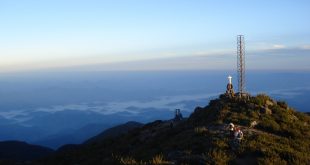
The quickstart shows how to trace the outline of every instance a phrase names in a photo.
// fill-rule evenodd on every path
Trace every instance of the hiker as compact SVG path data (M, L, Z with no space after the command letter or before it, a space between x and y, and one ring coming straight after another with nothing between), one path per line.
M235 140L240 143L243 138L243 132L239 129L241 128L237 128L235 132L234 131Z
M232 137L233 139L234 135L234 131L235 127L233 123L230 123L229 126L230 137Z

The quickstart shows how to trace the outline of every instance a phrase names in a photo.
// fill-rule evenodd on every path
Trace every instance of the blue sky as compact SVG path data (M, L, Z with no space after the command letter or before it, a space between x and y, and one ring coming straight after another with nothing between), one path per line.
M100 0L45 0L29 1L19 0L0 0L0 68L1 72L49 69L61 69L68 68L72 69L105 70L134 70L209 69L213 70L220 69L229 69L235 67L236 35L245 34L247 56L250 69L310 70L310 53L310 1L302 0L255 0L251 1L239 0L221 0L217 1L205 0L112 0L108 1Z

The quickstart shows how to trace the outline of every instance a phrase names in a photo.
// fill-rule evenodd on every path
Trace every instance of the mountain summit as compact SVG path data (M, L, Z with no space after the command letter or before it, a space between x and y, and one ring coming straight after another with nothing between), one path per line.
M190 117L181 120L155 121L116 137L101 139L103 140L83 144L72 150L63 151L37 162L37 164L64 164L68 165L73 164L140 164L216 164L309 164L310 160L310 116L296 111L291 108L284 102L280 101L276 101L263 94L255 96L250 96L246 99L241 99L237 97L228 97L222 94L219 98L210 101L209 105L205 107L197 107ZM236 139L232 133L229 124L233 124L236 129L243 133L242 137Z

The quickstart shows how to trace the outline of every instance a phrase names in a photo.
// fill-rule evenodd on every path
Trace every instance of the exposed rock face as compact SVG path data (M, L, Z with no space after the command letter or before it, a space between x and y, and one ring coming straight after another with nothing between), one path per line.
M266 105L269 106L273 106L275 103L276 105L276 103L270 100L266 100Z

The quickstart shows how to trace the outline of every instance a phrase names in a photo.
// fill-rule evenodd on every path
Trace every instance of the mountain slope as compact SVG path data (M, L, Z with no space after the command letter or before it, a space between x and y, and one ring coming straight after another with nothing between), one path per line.
M131 121L114 127L113 127L106 130L92 138L91 138L84 143L92 143L104 140L104 139L116 137L122 134L128 133L131 129L132 130L136 128L139 128L143 126L143 124L138 122Z
M248 99L228 98L221 94L220 98L210 101L209 105L203 108L199 107L195 109L194 113L186 120L176 122L168 121L157 121L147 124L140 128L130 131L126 134L112 138L108 138L91 143L78 146L71 150L59 152L52 156L36 163L41 164L99 164L188 164L296 164L309 164L310 160L310 117L302 113L297 112L290 108L283 102L277 102L265 95L259 95ZM231 121L244 132L244 137L240 143L232 138L227 127Z
M8 160L23 161L27 161L40 158L48 155L55 151L52 151L54 150L48 148L36 145L26 144L28 143L17 141L4 141L0 142L0 160Z

